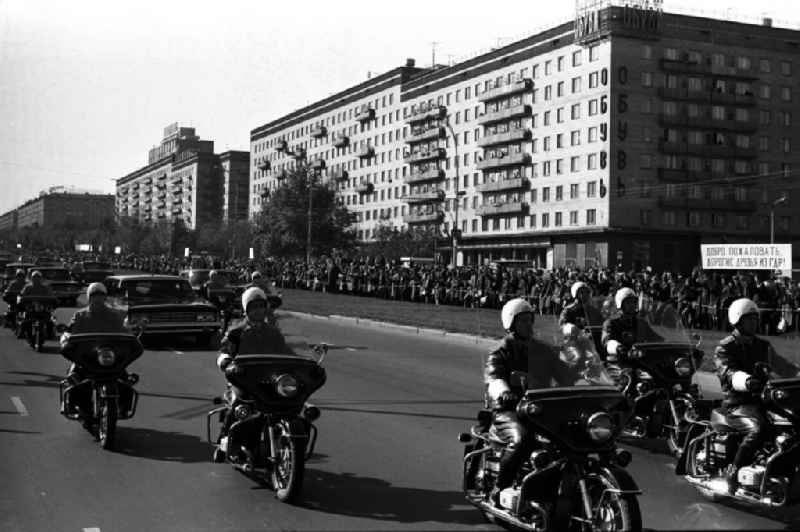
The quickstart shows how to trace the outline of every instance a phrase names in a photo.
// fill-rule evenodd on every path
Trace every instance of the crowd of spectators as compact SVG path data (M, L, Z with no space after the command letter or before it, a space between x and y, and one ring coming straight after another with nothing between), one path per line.
M658 324L670 309L686 325L697 328L727 330L727 307L738 297L752 298L762 310L761 334L800 333L800 284L786 277L779 277L764 271L735 272L694 270L688 273L654 272L650 267L637 271L624 271L608 268L560 268L549 270L503 266L496 263L479 266L452 267L427 261L413 263L385 260L379 257L323 257L308 265L302 260L222 260L209 257L185 257L128 255L109 258L112 268L173 275L192 267L225 269L235 272L233 281L248 282L253 271L259 270L279 288L310 290L440 305L498 308L513 297L525 297L540 314L557 315L571 299L570 286L580 280L591 286L596 303L606 314L613 311L613 294L621 287L631 287L639 294L641 312Z

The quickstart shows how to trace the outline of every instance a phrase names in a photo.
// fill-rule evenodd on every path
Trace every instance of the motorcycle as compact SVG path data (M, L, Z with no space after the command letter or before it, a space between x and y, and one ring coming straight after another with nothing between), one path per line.
M319 408L306 402L311 395L326 382L326 373L321 364L327 351L326 344L310 346L319 358L304 355L268 354L239 355L225 368L225 377L230 384L239 390L235 393L230 388L222 398L215 398L215 404L223 404L207 414L207 441L219 444L214 454L214 462L227 462L252 477L273 487L277 498L283 502L294 502L301 494L306 460L313 454L317 436L317 429L313 422L321 416ZM218 416L218 422L224 427L229 424L227 431L221 430L216 443L211 440L211 425L213 416Z
M27 338L30 347L41 353L45 340L50 339L55 339L55 320L53 314L57 305L57 298L50 296L21 296L17 305L17 338Z
M682 456L676 466L676 474L682 475L703 495L711 499L731 499L754 507L771 510L795 505L800 499L800 422L800 377L770 379L771 369L766 363L756 363L754 374L763 376L766 383L760 395L760 399L767 412L768 425L763 442L752 465L739 468L738 476L739 487L733 495L729 494L725 474L737 451L742 437L727 424L724 408L713 409L709 420L697 421L691 427Z
M634 406L634 413L623 431L622 438L665 438L670 453L677 456L682 452L686 434L690 425L697 418L698 403L702 398L698 385L692 382L692 377L701 363L704 355L697 346L690 346L683 343L659 342L635 343L625 359L625 369L619 373L617 383L624 395Z
M8 306L8 308L4 315L4 326L11 329L16 329L17 311L17 301L18 293L14 292L5 292L3 295L3 300Z
M465 444L463 462L463 489L467 500L481 511L487 520L507 527L530 531L561 530L641 530L641 514L637 497L641 492L625 468L632 459L630 452L616 448L616 440L631 414L631 407L605 371L601 363L592 363L575 386L527 390L516 407L517 418L537 439L537 448L520 468L512 486L500 491L498 507L490 498L506 446L492 431L492 410L480 410L477 417L478 422L470 431L459 436L459 441ZM526 379L515 372L511 377L521 380L524 389Z
M61 350L62 356L81 367L79 379L64 379L60 383L61 414L70 419L82 419L86 428L95 436L103 449L112 450L114 446L118 421L132 418L135 414L139 395L133 387L139 380L138 375L126 372L127 367L142 355L143 347L137 335L126 333L82 333L69 335ZM64 327L59 324L58 331L63 333Z
M210 302L216 306L219 312L222 324L221 330L223 335L227 332L233 318L241 318L242 314L240 309L235 308L235 291L231 288L215 288L208 290L208 298Z

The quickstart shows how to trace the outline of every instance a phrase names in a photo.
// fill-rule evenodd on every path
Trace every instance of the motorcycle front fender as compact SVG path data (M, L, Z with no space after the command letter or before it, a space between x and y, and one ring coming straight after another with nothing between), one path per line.
M633 478L628 471L616 465L609 465L603 466L607 473L615 479L620 490L626 492L641 493L640 489Z
M706 425L699 423L693 423L689 428L685 439L683 452L681 454L676 463L675 470L675 474L682 476L686 474L686 464L690 445L693 440L702 434L706 429Z

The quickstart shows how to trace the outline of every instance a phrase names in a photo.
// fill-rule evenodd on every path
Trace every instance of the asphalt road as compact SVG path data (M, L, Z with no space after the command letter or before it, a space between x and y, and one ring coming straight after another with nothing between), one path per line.
M0 330L0 484L0 531L87 531L356 530L494 530L459 492L461 448L456 435L468 427L481 403L481 372L484 353L481 347L386 330L283 316L280 325L288 332L335 344L325 361L329 381L312 399L322 408L316 456L309 463L302 502L295 507L277 502L272 493L225 464L210 463L212 447L205 442L205 412L213 407L210 399L223 389L223 378L214 363L215 352L195 350L189 341L149 349L129 369L141 375L139 409L135 418L120 423L117 452L104 452L76 422L66 420L58 414L58 383L68 366L51 341L45 353L35 353L6 329ZM662 453L636 446L630 470L645 493L640 499L645 527L653 529L786 529L785 523L706 501L672 471L672 460Z

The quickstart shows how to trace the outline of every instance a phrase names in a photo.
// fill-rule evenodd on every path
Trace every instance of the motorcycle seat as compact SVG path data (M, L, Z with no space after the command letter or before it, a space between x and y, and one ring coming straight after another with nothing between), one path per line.
M727 421L725 412L722 408L717 408L712 410L710 420L712 428L717 432L724 433L737 432L731 427L730 427Z

